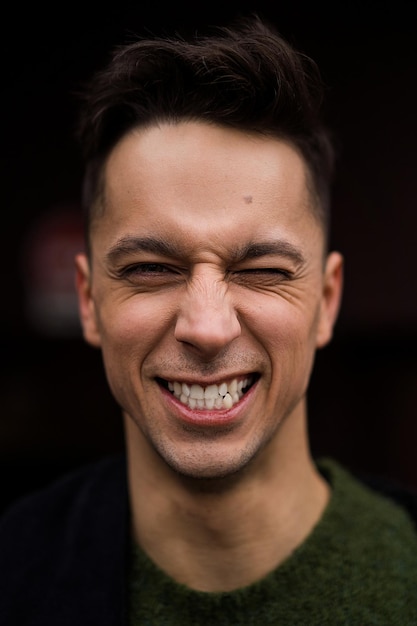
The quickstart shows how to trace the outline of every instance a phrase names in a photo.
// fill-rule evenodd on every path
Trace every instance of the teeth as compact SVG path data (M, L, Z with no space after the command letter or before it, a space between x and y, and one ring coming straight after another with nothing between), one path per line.
M217 396L218 398L219 393L218 386L213 384L206 387L204 391L204 397L206 400L209 399L216 399Z
M227 384L226 383L222 383L219 387L219 395L223 396L223 397L227 394L228 390Z
M233 406L233 401L232 396L228 393L226 393L223 399L223 404L227 410Z
M206 387L196 384L189 385L177 381L173 382L168 382L168 388L173 394L182 403L193 409L229 409L240 400L243 395L243 390L252 383L252 378L250 377L243 380L234 379L228 383L224 382L219 385L213 384Z
M204 398L204 389L200 385L194 384L193 384L190 389L190 397L194 399L199 400ZM175 382L174 384L174 393L175 391Z

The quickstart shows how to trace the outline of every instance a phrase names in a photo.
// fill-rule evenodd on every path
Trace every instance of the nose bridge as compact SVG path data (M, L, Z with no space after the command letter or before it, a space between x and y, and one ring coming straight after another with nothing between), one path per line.
M175 335L177 340L193 346L201 351L214 354L220 350L239 335L241 330L234 303L223 274L217 269L201 265L196 267L188 283L186 294L181 303L176 324Z
M212 313L216 311L220 313L227 303L228 295L227 284L223 274L211 268L197 267L188 285L187 294L188 303L193 307L201 307L203 311L213 309Z

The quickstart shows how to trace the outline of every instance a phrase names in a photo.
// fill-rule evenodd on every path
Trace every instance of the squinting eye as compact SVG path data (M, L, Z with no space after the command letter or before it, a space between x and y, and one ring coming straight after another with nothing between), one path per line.
M142 264L137 264L129 266L122 271L124 275L136 274L140 274L144 275L148 274L165 273L172 271L171 269L166 266L162 264L154 263L144 263Z
M262 276L266 275L279 277L284 278L291 278L291 273L286 270L279 268L250 268L248 269L240 270L234 273L239 275L254 276Z
M179 284L183 279L183 272L178 268L162 263L146 262L148 263L132 263L132 264L120 269L117 275L118 279L121 280L139 290L158 289Z
M270 287L277 286L290 280L292 276L291 272L278 268L249 268L231 272L230 279L236 283L241 285L255 288Z

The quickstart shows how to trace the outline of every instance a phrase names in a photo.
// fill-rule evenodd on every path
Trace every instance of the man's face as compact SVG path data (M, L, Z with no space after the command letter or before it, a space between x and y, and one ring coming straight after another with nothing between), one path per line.
M322 229L312 211L303 158L286 142L199 123L179 123L130 132L112 151L105 169L105 212L93 222L91 264L81 255L77 260L81 316L87 341L101 348L109 384L129 423L129 436L135 439L134 447L149 450L156 458L182 474L199 477L225 476L268 454L271 442L279 438L282 422L298 418L305 409L305 396L316 349L328 342L339 304L341 261L336 252L325 259Z

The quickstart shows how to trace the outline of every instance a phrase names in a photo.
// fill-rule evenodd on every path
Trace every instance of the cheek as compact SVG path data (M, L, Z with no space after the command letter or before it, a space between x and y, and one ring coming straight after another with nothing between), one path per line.
M247 316L248 325L252 334L263 348L269 363L269 387L274 390L272 396L276 393L280 403L292 402L295 392L297 399L306 392L314 360L319 306L315 303L308 306L297 303L297 307L282 299L268 309L264 309L261 316L259 308L252 316L250 322Z
M256 307L246 308L242 316L251 334L256 337L260 344L264 346L271 356L275 354L279 355L283 351L289 351L295 354L310 347L314 347L317 328L319 308L316 302L312 303L290 302L284 297L277 296L265 305L260 304Z
M101 313L99 321L99 327L102 340L103 348L118 349L128 353L137 352L145 352L166 333L172 322L172 315L165 303L155 301L148 297L139 296L113 302L107 306L104 302L98 309Z

